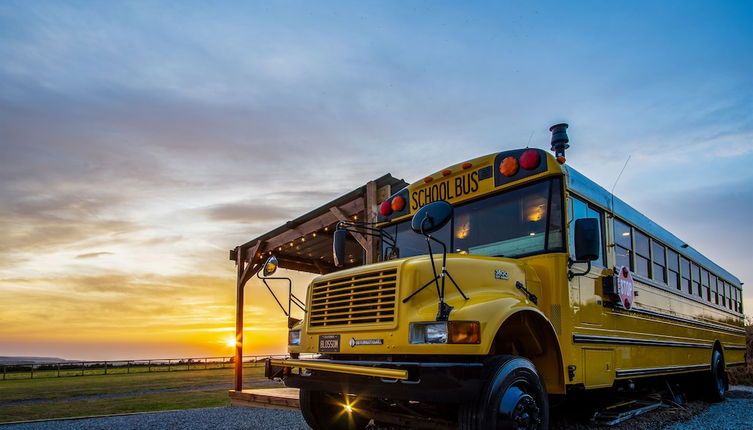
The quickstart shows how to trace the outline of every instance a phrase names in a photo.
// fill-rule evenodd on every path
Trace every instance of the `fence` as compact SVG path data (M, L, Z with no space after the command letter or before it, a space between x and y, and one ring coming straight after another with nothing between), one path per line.
M2 369L2 380L11 379L27 379L57 377L99 375L140 373L172 371L184 371L232 368L234 363L234 357L199 357L168 359L114 360L102 361L71 361L50 363L8 364L0 365ZM287 356L281 355L256 355L243 357L244 367L255 367L263 365L263 360L269 358L282 358Z

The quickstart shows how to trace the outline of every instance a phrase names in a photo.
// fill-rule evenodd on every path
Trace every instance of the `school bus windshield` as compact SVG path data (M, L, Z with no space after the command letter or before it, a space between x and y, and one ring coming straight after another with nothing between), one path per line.
M562 204L562 190L560 178L555 178L507 191L455 207L453 221L431 235L447 245L450 252L502 257L517 257L539 253L564 250ZM427 254L426 239L410 230L410 219L397 224L384 227L385 231L395 237L400 258Z

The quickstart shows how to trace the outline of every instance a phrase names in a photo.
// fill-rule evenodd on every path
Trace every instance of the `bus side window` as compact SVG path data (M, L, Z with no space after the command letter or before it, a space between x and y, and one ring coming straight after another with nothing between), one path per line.
M652 279L653 279L661 283L667 283L666 265L666 261L665 254L666 250L664 246L657 242L652 239L651 242L652 247L651 252L653 258L652 275Z
M650 244L648 236L644 234L636 229L633 229L634 237L635 253L634 257L635 265L635 272L639 275L648 278L650 274L649 272L651 263L650 256Z
M667 284L672 288L676 289L680 289L679 264L679 255L674 251L670 249L667 249L667 272L668 270Z
M634 271L634 267L632 263L632 234L630 226L614 218L613 224L614 228L614 234L616 265L618 268L622 266L629 268L629 270Z
M575 220L586 218L594 218L598 220L599 224L599 231L601 242L601 246L599 250L599 258L593 262L605 266L606 266L603 249L605 241L603 225L603 217L601 211L589 205L585 202L575 197L571 197L570 201L571 203L570 212L572 218L569 223L569 235L570 255L572 259L575 259L574 232Z
M691 273L690 271L691 265L690 261L684 257L680 257L681 279L681 289L687 293L692 294Z
M700 284L701 278L700 272L700 267L696 264L692 262L692 284L691 293L702 297L702 292Z

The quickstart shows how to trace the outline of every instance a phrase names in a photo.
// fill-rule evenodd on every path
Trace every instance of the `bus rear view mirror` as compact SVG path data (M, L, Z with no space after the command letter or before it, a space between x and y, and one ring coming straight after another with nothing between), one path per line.
M599 220L595 218L583 218L575 220L575 236L574 240L575 244L575 253L576 261L580 262L593 261L599 259L600 243Z
M339 228L335 230L333 237L333 256L335 267L342 267L345 260L345 250L347 230Z

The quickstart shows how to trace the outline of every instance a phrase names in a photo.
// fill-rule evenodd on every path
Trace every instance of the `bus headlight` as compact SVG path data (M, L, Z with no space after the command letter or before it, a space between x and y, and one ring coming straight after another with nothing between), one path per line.
M476 344L480 343L480 323L476 321L444 321L442 322L416 322L410 323L410 344Z
M295 346L299 346L300 344L300 330L290 330L289 332L288 341L288 345Z

